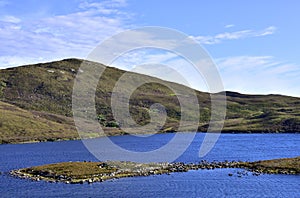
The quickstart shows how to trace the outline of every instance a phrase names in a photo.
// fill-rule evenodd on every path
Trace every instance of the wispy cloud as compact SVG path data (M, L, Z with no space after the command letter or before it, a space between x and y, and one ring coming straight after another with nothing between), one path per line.
M233 57L228 57L215 59L215 61L224 84L225 90L230 90L244 93L261 94L279 94L299 96L300 95L300 91L297 86L300 79L300 66L289 62L279 61L274 56L235 56ZM143 51L133 51L117 59L112 65L127 70L131 70L162 78L165 80L176 82L187 85L199 90L205 91L209 91L204 77L202 78L197 75L197 71L192 69L193 67L185 60L170 52L155 52L147 50ZM152 64L162 64L174 69L183 77L188 84L174 79L174 75L166 75L166 73L158 68L155 69L156 73L147 73L148 71L143 67L139 70L134 69L135 66L139 67L139 65L150 64L149 68Z
M224 26L226 27L224 28L230 28L236 26L233 24L229 24Z
M91 9L96 9L98 13L107 14L105 15L114 14L127 14L124 12L120 11L119 7L125 7L127 4L125 0L109 0L111 1L95 2L89 2L85 1L80 3L78 7L84 10Z
M124 54L116 59L111 65L125 70L130 70L134 68L136 66L146 64L163 64L178 56L176 54L169 52L151 49L144 49L134 50L125 54Z
M237 91L242 93L259 94L279 94L296 96L300 96L300 91L297 85L300 80L300 66L292 63L277 60L274 56L235 56L233 57L228 57L215 59L216 64L223 82L225 90ZM158 77L162 79L187 85L202 91L210 91L205 80L205 76L201 77L197 71L185 60L170 52L155 52L147 50L143 51L133 51L117 59L112 65L127 70L131 70ZM174 78L175 75L167 75L169 71L163 69L166 66L172 68L183 77L184 81ZM155 65L150 64L163 64L164 66L159 67L153 68ZM148 64L147 66L143 67L143 64ZM153 73L149 73L150 70Z
M271 26L259 31L251 30L244 30L231 32L227 32L221 33L211 36L192 36L190 37L196 40L202 44L206 44L209 45L221 43L222 41L229 40L235 40L248 38L255 37L259 37L274 34L276 30L276 27L272 26Z
M205 80L200 71L186 59L172 52L163 50L146 48L147 49L138 49L124 54L114 61L111 65L125 70L137 72L152 76L165 80L178 83L203 91L210 91Z
M300 66L290 63L279 61L271 56L239 56L235 57L229 57L217 59L216 62L219 68L224 85L226 90L231 90L243 92L248 93L252 93L269 94L274 93L298 96L300 95L300 91L297 85L300 79Z
M0 54L0 67L18 66L15 64L22 64L21 59L25 65L28 61L32 63L41 61L41 56L44 61L69 57L76 57L85 58L92 49L102 40L127 28L128 21L131 21L131 15L121 10L126 6L126 2L122 0L107 0L100 3L95 1L82 1L78 3L78 11L76 12L60 15L23 21L16 16L6 16L0 17L0 41L1 45Z
M0 18L1 23L2 22L13 23L20 23L21 21L22 20L14 16L6 15Z
M14 66L18 66L27 64L36 63L47 62L48 60L42 57L25 57L10 55L12 56L0 56L0 65L1 63L0 70L3 66L7 67Z

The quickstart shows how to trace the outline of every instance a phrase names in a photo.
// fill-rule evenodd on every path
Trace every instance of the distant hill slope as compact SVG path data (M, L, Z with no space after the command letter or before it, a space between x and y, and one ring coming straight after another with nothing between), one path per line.
M2 102L0 102L0 126L1 130L0 137L0 143L26 142L29 141L51 141L61 139L73 139L78 137L72 119L67 117L62 116L44 112L30 111L22 109L13 105Z
M72 92L74 79L83 60L75 59L67 59L61 61L16 67L0 70L0 89L1 111L0 124L1 140L4 142L35 140L64 139L70 139L78 137L71 118L72 114ZM277 95L246 95L233 92L227 92L227 116L223 132L300 132L300 98ZM151 83L142 86L135 91L131 98L130 105L130 111L135 121L142 125L149 123L149 107L156 102L165 105L168 116L167 122L160 132L177 131L178 125L180 118L180 106L177 98L169 88L156 83ZM95 97L97 113L101 122L111 134L119 134L122 132L118 129L118 125L113 118L110 106L110 99L113 88L115 84L124 71L118 69L105 66L97 63L90 63L106 68L100 80ZM210 116L210 94L202 92L196 91L200 106L199 131L206 131ZM43 123L44 121L32 115L40 113L47 115L57 116L58 120L52 120L55 126L47 125L37 125L34 127L27 125L20 125L21 121L18 119L22 113L28 115L22 122L28 123L35 122ZM179 89L188 89L185 86L167 82ZM142 75L132 73L133 77L139 77ZM51 133L52 129L57 132L55 134ZM8 104L14 105L7 109ZM145 78L154 78L152 77L142 76ZM17 112L12 108L18 108Z

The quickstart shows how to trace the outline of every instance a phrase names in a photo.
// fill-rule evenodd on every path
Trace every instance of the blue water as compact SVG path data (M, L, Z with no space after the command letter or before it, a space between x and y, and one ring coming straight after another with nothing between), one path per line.
M158 175L146 177L126 178L99 183L87 184L77 184L73 185L60 183L35 182L28 180L24 180L12 177L7 174L9 170L32 166L67 161L81 161L85 160L98 161L85 147L81 141L63 141L61 142L50 142L29 144L9 145L0 145L0 170L2 173L0 176L0 197L112 197L291 197L300 197L300 176L290 175L269 175L253 176L251 175L239 177L235 174L239 170L235 169L222 169L191 171L184 173L173 173L170 175ZM279 158L300 156L300 134L222 134L216 145L210 153L203 158L198 158L198 152L205 134L199 133L185 153L176 160L184 162L197 162L202 159L213 161L234 160L253 161L257 160ZM127 149L135 151L147 151L158 148L168 142L175 134L158 134L147 138L140 138L128 136L122 136L112 137L112 140L116 143ZM234 173L232 177L228 177L228 173ZM190 135L184 133L182 137ZM177 148L173 148L175 153Z

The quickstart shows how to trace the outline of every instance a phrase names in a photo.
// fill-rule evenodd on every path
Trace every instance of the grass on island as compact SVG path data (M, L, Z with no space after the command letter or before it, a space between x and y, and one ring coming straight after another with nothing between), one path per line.
M119 161L111 161L107 162L65 162L53 164L38 166L16 170L11 172L11 174L18 176L22 178L27 178L39 181L42 180L54 182L75 183L91 182L104 181L110 179L125 177L140 176L146 176L150 174L158 174L167 173L166 163L146 163L146 164L131 162Z
M119 161L97 162L65 162L61 163L38 166L16 170L11 172L14 175L24 178L29 178L35 180L43 180L55 182L77 183L102 181L115 178L138 176L147 176L153 174L160 174L174 172L184 172L192 169L195 170L201 169L228 168L243 168L261 174L261 173L276 174L300 174L300 156L298 157L250 162L219 162L192 164L176 163L178 164L166 163L142 163Z
M270 160L266 160L254 162L250 163L250 167L255 169L259 169L263 171L261 172L272 173L277 173L284 172L291 173L300 174L300 155L299 157L291 158L286 158Z
M30 168L23 169L22 172L28 172L26 173L36 174L45 173L46 176L53 177L61 175L75 179L84 179L89 178L95 175L102 174L109 174L114 172L118 169L114 168L106 167L100 168L99 166L100 162L62 162L64 163L51 164L42 166L38 166Z

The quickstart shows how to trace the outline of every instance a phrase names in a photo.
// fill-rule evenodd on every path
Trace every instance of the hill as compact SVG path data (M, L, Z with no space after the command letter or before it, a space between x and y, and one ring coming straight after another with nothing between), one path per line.
M0 109L1 113L0 118L0 126L1 130L0 137L0 143L12 143L16 142L39 141L50 141L62 139L72 139L78 135L76 132L73 122L71 118L54 114L44 112L32 111L25 110L18 107L17 106L2 102L0 102Z
M30 140L73 139L78 137L72 118L72 91L75 77L83 60L75 59L66 59L64 60L40 64L22 66L0 70L0 103L1 113L0 122L1 142L21 142ZM249 133L252 132L300 132L300 98L277 95L247 95L234 92L226 92L227 98L227 115L223 132ZM177 131L181 114L179 102L175 94L168 88L158 83L148 83L138 88L133 94L130 99L130 112L134 120L142 126L150 122L149 110L150 106L155 103L159 103L165 106L168 117L165 125L161 128L161 132L170 132ZM109 135L122 134L122 131L118 127L119 123L115 121L112 115L110 98L114 87L119 78L125 71L91 62L99 67L106 68L98 85L95 98L97 115L99 121L105 128ZM206 132L210 116L210 94L204 92L196 91L200 107L199 127L198 130ZM183 90L190 89L185 86L168 82L163 82L171 84L179 90ZM141 78L141 74L131 73L132 78ZM153 77L143 76L143 78L153 79ZM187 112L188 116L194 116L194 115Z

